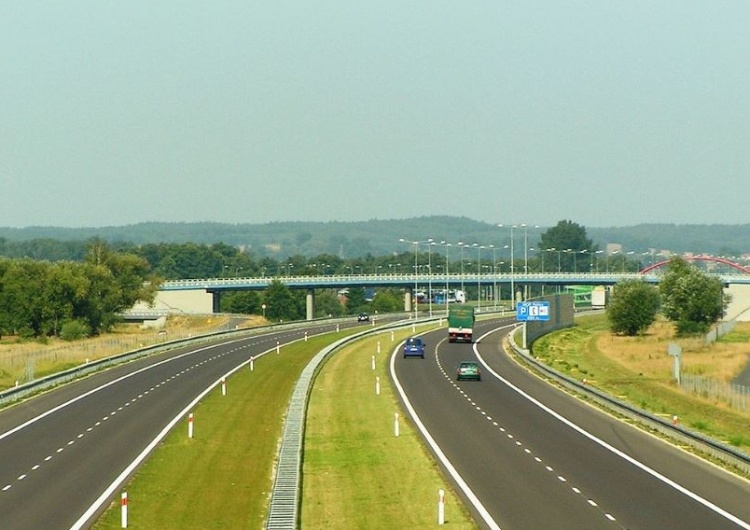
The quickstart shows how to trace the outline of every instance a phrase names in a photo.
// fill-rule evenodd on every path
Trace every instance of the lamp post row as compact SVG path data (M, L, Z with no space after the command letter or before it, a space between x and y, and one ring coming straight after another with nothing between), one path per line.
M428 252L428 294L429 312L432 316L432 291L431 278L432 274L431 263L431 249L432 245L446 246L446 288L445 299L448 306L448 276L449 250L452 244L445 241L436 242L432 237L425 240L410 240L400 237L399 242L414 244L415 248L414 281L415 309L415 316L417 311L416 295L418 287L418 260L419 244L427 244ZM478 308L481 309L481 249L493 248L493 273L495 272L496 262L495 245L480 245L476 243L470 245L461 241L456 244L460 249L460 263L461 291L465 292L464 279L464 247L477 248L477 288ZM512 302L515 303L516 296L515 289L515 259L514 250L515 244L514 229L523 227L524 233L524 273L528 273L528 231L529 225L522 223L518 225L506 225L498 224L497 227L510 227L510 266ZM496 298L496 287L493 287L493 298ZM539 227L535 224L534 229Z

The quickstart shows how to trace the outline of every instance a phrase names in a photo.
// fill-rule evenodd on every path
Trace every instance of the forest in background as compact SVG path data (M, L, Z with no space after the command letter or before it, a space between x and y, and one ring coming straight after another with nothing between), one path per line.
M114 247L164 243L192 243L210 245L220 243L237 247L254 255L282 259L293 255L312 256L330 254L345 259L399 253L414 247L410 242L428 240L484 245L502 249L511 243L511 225L500 226L473 220L467 217L437 216L423 216L414 218L349 222L276 222L261 224L239 224L208 222L184 222L180 223L148 222L122 226L74 228L33 226L21 228L0 227L0 256L55 260L81 260L85 252L86 242L94 238L101 239ZM736 257L750 253L750 225L708 225L643 224L627 227L585 227L587 234L599 248L605 249L610 245L619 245L622 252L644 253L666 251L679 254L689 253ZM551 227L529 224L515 224L513 242L517 251L538 246L541 234Z

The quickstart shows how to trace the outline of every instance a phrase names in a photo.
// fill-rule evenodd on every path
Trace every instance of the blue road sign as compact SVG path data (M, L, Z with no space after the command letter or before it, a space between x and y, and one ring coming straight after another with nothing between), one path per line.
M550 321L550 303L547 301L532 301L530 302L518 302L516 308L516 315L517 321Z

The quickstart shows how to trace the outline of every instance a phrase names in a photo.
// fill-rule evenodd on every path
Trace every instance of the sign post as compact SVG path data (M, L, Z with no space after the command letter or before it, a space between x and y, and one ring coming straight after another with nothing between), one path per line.
M550 321L550 301L523 301L516 304L516 317L518 322L523 322L523 349L527 349L527 343L526 324L530 321Z

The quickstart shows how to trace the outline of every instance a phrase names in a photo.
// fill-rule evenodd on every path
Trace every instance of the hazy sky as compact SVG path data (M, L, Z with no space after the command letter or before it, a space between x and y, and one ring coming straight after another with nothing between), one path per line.
M212 0L3 0L0 4L0 226L112 226L148 221L214 221L240 223L397 219L426 215L459 215L493 223L531 223L549 227L566 218L586 226L625 226L642 223L750 224L750 2L743 0L514 1Z

